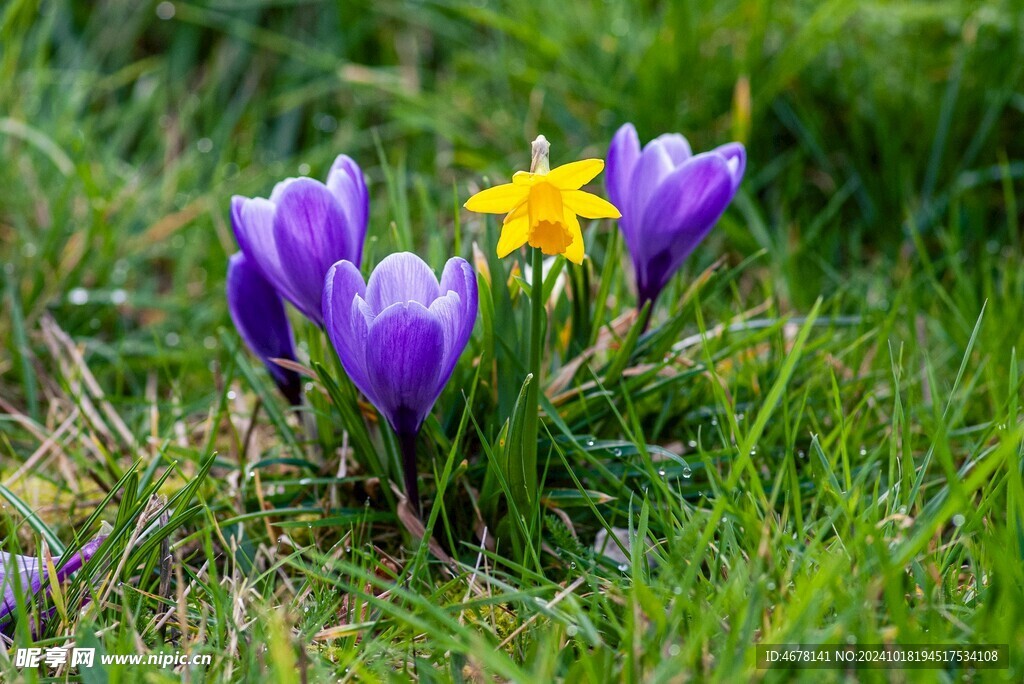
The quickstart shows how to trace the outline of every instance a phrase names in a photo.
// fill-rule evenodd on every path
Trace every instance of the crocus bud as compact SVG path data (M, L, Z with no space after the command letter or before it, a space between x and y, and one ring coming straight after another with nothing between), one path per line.
M747 155L742 144L730 143L694 156L687 140L680 134L663 134L642 148L633 124L625 124L616 133L609 149L606 182L609 198L622 212L619 225L633 261L640 308L648 301L654 301L688 256L713 228L732 200L744 175Z
M0 552L0 612L0 625L7 621L10 615L16 611L18 594L27 603L34 601L36 596L45 587L48 591L49 583L47 564L44 558ZM56 570L56 582L59 584L76 572L93 557L110 532L110 525L104 525L99 534L70 557L64 556L51 559Z
M286 179L275 186L269 199L234 196L231 203L232 226L241 250L279 294L315 323L322 326L321 297L324 278L328 269L339 259L360 264L368 219L368 193L360 167L349 157L341 154L335 161L324 183L308 177Z
M430 267L417 256L410 253L395 253L379 262L367 282L352 262L340 261L328 271L323 294L323 315L327 332L349 378L386 418L404 445L406 491L414 508L418 507L414 444L422 423L451 376L457 361L471 336L478 310L477 280L472 268L464 259L454 257L447 262L439 282Z

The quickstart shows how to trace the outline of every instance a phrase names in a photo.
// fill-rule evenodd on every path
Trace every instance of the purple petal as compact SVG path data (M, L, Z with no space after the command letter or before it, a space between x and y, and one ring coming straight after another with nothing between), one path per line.
M733 142L716 147L712 152L723 156L727 161L732 179L734 193L740 184L744 176L746 164L746 153L745 148L741 143Z
M606 168L605 182L609 200L622 211L631 192L631 180L633 172L640 155L640 144L636 129L631 123L626 123L620 127L614 136L608 150Z
M360 309L366 290L366 285L358 269L350 261L341 261L334 265L328 272L324 285L322 307L326 331L346 372L356 387L372 401L376 402L372 387L367 378L365 359L366 353L367 323Z
M369 381L373 387L378 409L385 414L395 431L401 434L412 434L416 432L431 409L438 391L439 371L444 360L444 333L441 322L419 302L393 304L378 315L370 327L366 345L366 367Z
M461 346L467 341L475 323L478 307L478 286L475 272L470 264L465 260L459 257L452 257L446 264L441 277L440 288L440 293L456 292L460 298L463 323L465 328L462 335L464 339Z
M364 239L366 234L369 211L369 196L361 168L347 155L338 155L327 177L326 185L336 198L345 213L348 225L352 233L352 242L354 246L354 263L358 268L360 264Z
M284 293L301 312L318 325L322 325L322 297L325 276L332 265L341 260L358 260L346 216L333 194L323 184L308 178L299 178L290 182L280 191L273 224L274 239L277 247L282 269L286 276L290 292Z
M45 572L40 569L40 559L33 557L0 552L0 589L2 589L2 603L0 603L0 620L16 610L15 581L22 595L27 596L34 595L41 586L41 578Z
M678 133L664 133L653 140L662 145L669 156L674 167L677 167L692 157L692 151L689 143L684 136Z
M298 374L282 367L269 359L278 358L296 360L292 331L282 299L274 288L244 254L239 251L229 259L226 288L229 311L236 328L247 346L264 364L285 396L293 405L299 403L301 382Z
M281 197L286 188L300 178L291 177L283 180L275 184L275 185L268 200L275 205L280 202Z
M233 196L231 202L231 216L233 229L240 248L260 271L267 280L285 296L290 296L287 290L288 286L281 264L274 236L273 228L275 209L274 203L262 198L247 198L240 196Z
M0 619L4 618L16 610L15 581L21 594L26 600L31 599L42 589L47 580L47 570L41 558L0 552L0 589L2 589L2 603L0 603ZM82 546L80 550L69 557L55 557L52 562L57 570L57 582L61 583L81 568L96 553L107 535L99 535Z
M672 160L664 146L656 140L648 143L641 153L631 177L630 193L625 200L625 208L619 207L624 216L627 216L634 233L639 229L649 201L661 183L673 170ZM634 234L634 241L641 238Z
M441 384L446 383L462 349L460 345L464 324L463 307L461 299L457 292L450 291L430 304L429 311L437 318L441 325L444 338L444 347L443 351L444 363L440 372Z
M461 354L469 340L476 320L478 308L478 288L476 275L471 265L464 259L454 256L446 264L440 281L441 299L448 300L451 293L458 294L457 326L453 326L449 337L448 328L446 323L446 363L441 375L442 382L438 392L448 380ZM449 304L439 305L437 313L444 323L450 315L447 311L441 313L440 308ZM435 306L431 305L432 312Z
M700 241L706 236L725 210L734 195L732 176L726 158L716 153L705 153L694 157L673 172L664 180L650 199L642 219L643 235L633 254L638 273L638 284L647 291L659 291Z
M415 254L403 252L389 255L376 266L367 283L366 300L373 312L379 314L390 305L415 301L427 308L440 294L438 282L433 272L428 265Z

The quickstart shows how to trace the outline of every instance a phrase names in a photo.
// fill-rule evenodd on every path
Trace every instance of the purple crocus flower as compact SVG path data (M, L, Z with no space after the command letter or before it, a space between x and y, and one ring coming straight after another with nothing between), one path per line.
M641 149L635 126L627 123L616 132L608 151L606 181L609 199L622 213L619 224L634 264L640 309L648 301L653 302L684 261L717 222L734 196L745 172L746 154L742 143L730 143L701 154L694 155L687 140L680 134L664 134L649 142Z
M25 601L33 600L43 587L49 587L49 582L45 560L37 557L0 552L0 591L2 591L2 603L0 603L0 624L4 623L16 610L17 606L15 586ZM107 535L101 534L85 544L81 549L65 560L64 556L53 558L53 564L56 569L58 583L62 582L80 569L90 559L94 556Z
M298 374L273 362L274 358L296 360L292 330L287 317L283 301L274 288L244 254L240 252L233 255L229 260L226 289L230 315L243 340L250 350L262 360L280 390L293 406L301 403L301 381Z
M413 253L390 254L379 263L367 282L351 261L340 261L328 271L323 290L323 314L328 334L348 375L356 386L385 416L402 443L406 493L414 509L419 510L415 441L422 424L451 375L458 359L469 339L476 319L478 302L476 275L468 262L456 256L447 262L439 283L429 266Z
M326 184L307 177L287 179L276 185L269 199L234 196L231 203L232 225L241 250L279 294L317 325L323 325L321 300L324 278L329 268L340 259L360 264L368 217L368 195L361 168L346 155L339 155L328 174Z

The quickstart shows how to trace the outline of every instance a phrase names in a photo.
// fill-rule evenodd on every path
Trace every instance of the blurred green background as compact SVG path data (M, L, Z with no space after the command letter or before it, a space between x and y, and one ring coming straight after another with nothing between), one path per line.
M221 293L226 256L236 249L226 217L231 194L266 195L277 179L303 173L322 178L336 153L356 157L374 183L368 261L379 260L391 235L411 236L417 250L437 262L452 251L454 211L483 175L499 179L527 163L527 142L541 131L552 140L555 163L604 153L618 125L632 120L645 140L665 131L682 131L699 150L734 139L747 143L750 162L740 197L691 266L698 269L726 250L740 257L767 250L758 287L802 311L822 292L849 287L855 301L884 301L889 284L873 275L896 274L908 250L924 249L971 262L981 254L1019 245L1013 186L1024 173L1024 13L1021 2L890 2L737 0L720 2L470 2L246 2L9 1L0 14L0 236L11 319L0 323L5 356L0 381L4 394L26 401L17 335L49 307L71 334L90 336L98 355L128 366L160 359L173 382L210 381L200 347L216 347L215 330L228 321ZM952 242L934 235L937 218L954 225ZM459 246L465 256L480 226L472 222Z

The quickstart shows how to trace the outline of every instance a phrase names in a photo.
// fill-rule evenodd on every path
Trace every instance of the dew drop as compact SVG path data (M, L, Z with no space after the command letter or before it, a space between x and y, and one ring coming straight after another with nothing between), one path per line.
M68 292L68 301L74 305L83 305L89 302L89 293L85 288L77 287Z
M952 518L952 522L954 526L958 528L963 526L966 520L964 514L955 514Z
M176 9L173 3L168 1L164 1L159 3L156 8L156 13L159 19L166 21L172 19L175 15Z
M338 125L337 119L329 114L321 114L316 118L315 125L320 131L327 132L332 132L336 130Z
M689 466L685 466L682 471L682 477L685 478L690 478L692 475L692 471L690 467Z

